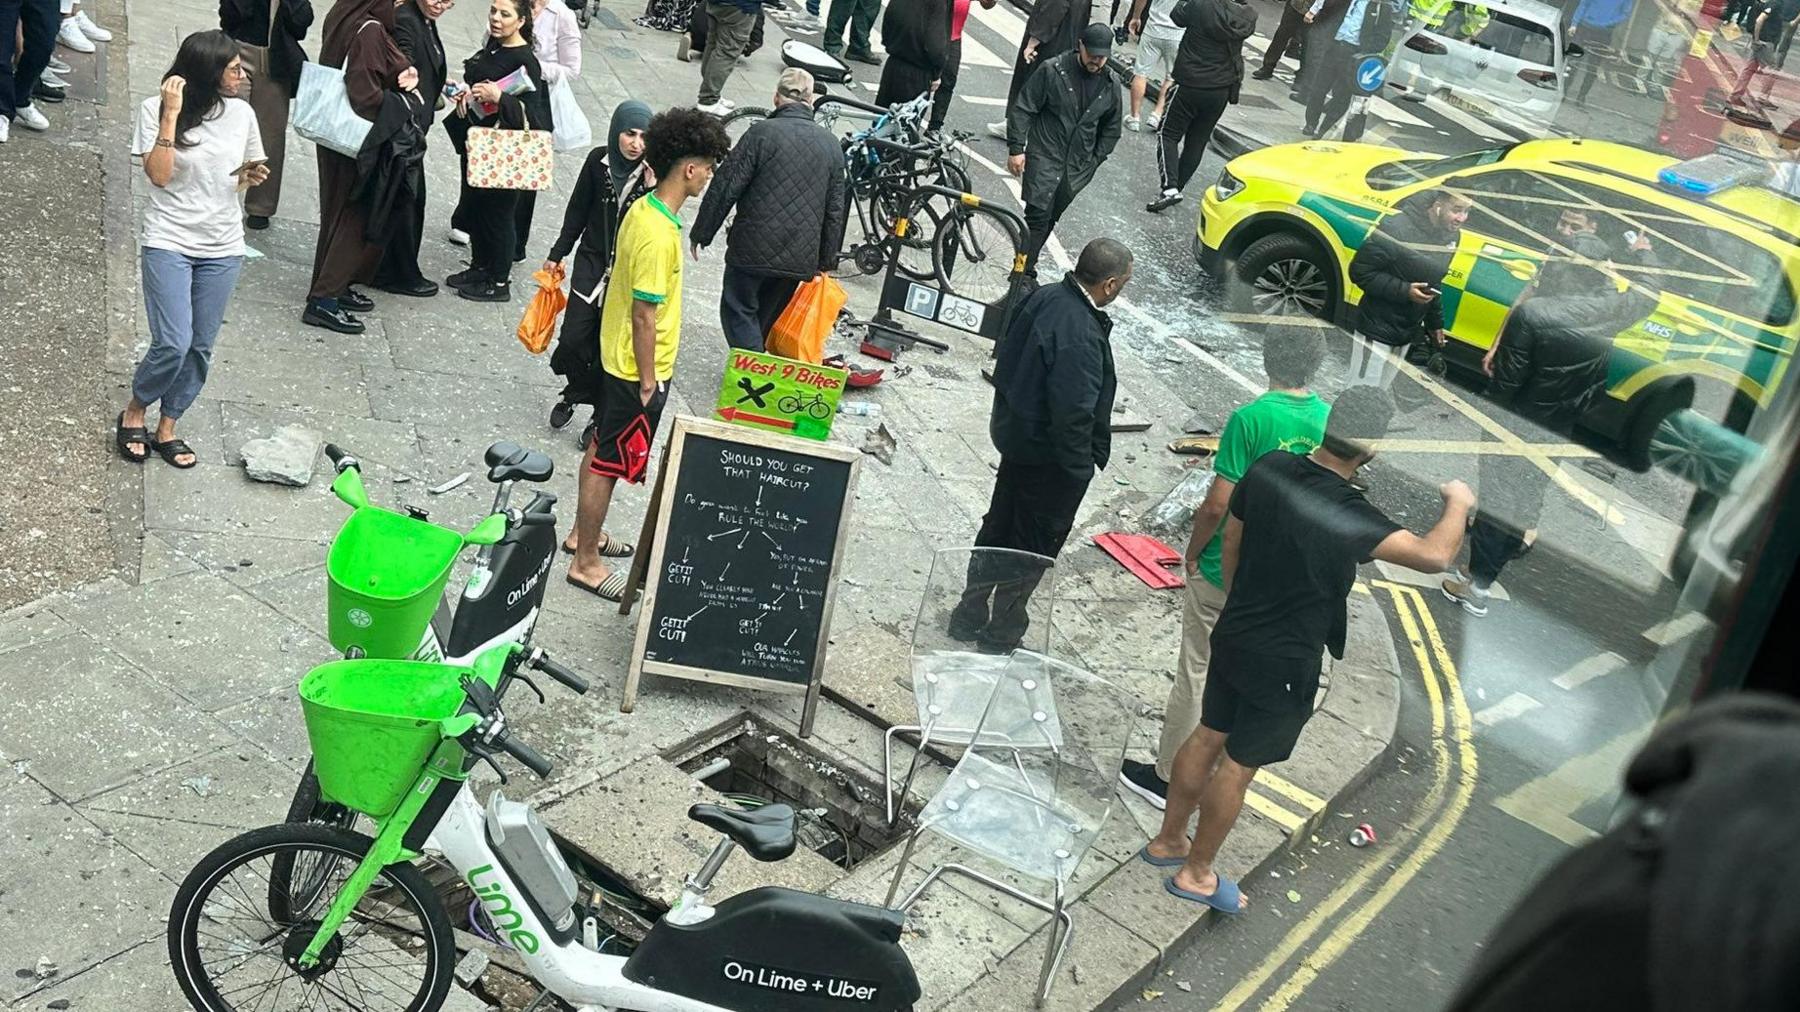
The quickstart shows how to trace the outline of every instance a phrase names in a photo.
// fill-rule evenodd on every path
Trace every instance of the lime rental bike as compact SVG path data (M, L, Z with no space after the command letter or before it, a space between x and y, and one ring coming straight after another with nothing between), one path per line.
M688 816L722 836L671 908L629 957L600 953L595 914L581 899L575 878L532 808L495 792L483 807L465 783L475 764L508 755L542 777L552 766L510 728L502 702L529 656L519 644L503 644L464 666L379 658L338 659L309 671L299 691L323 796L374 818L374 837L336 826L288 823L249 831L213 850L187 875L174 900L167 933L171 966L186 997L197 1012L436 1012L446 999L456 958L452 926L443 902L414 863L428 850L442 855L476 897L493 926L540 985L581 1012L664 1012L884 1010L909 1009L921 994L915 972L899 944L903 912L773 887L753 889L712 905L706 899L711 881L736 848L763 862L784 859L795 849L795 812L778 803L747 811L695 804ZM327 869L325 888L298 896L282 870L304 863ZM587 689L579 677L550 661L537 666L578 693Z

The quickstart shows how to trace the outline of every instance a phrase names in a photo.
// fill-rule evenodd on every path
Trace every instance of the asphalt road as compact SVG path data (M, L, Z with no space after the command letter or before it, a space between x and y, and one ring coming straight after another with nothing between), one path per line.
M1615 803L1619 769L1661 706L1661 694L1644 669L1663 644L1705 631L1701 625L1672 617L1677 591L1666 564L1692 491L1664 474L1634 475L1585 456L1540 456L1554 474L1536 548L1507 571L1490 615L1476 619L1442 597L1433 577L1366 568L1363 582L1387 613L1405 673L1400 730L1392 752L1369 782L1327 815L1317 837L1244 886L1255 904L1250 915L1208 929L1132 1006L1180 1009L1422 1009L1442 1006L1493 925L1549 863L1605 826ZM1225 313L1221 286L1198 271L1190 253L1199 193L1224 164L1209 152L1183 204L1159 216L1142 207L1157 191L1153 135L1127 133L1107 165L1060 222L1044 273L1093 235L1120 237L1137 253L1135 277L1115 311L1114 343L1169 372L1198 419L1213 429L1261 387L1260 348L1268 326ZM1386 453L1364 472L1372 500L1400 521L1422 530L1438 516L1438 484L1454 476L1474 482L1480 453L1532 454L1554 439L1484 403L1476 377L1400 378L1400 399L1416 404L1390 433L1410 448ZM1508 139L1508 132L1426 104L1382 103L1371 124L1370 139L1448 155ZM965 64L949 126L972 131L999 115L1008 69ZM1659 102L1616 87L1614 73L1563 120L1577 123L1634 116L1652 127ZM990 200L1008 194L1003 143L981 134L969 142L975 190ZM1008 61L1014 48L1004 20L990 12L967 29L979 46ZM1349 338L1330 330L1330 356L1316 385L1328 399L1342 390ZM1348 830L1366 820L1378 829L1378 845L1357 851L1343 842ZM1281 94L1256 96L1269 117L1293 117Z

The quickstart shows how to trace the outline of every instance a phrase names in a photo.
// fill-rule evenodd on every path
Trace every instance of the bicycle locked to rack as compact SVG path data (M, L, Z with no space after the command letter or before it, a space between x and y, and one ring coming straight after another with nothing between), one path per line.
M446 906L414 863L427 853L440 854L474 893L490 922L540 985L581 1012L664 1012L906 1010L921 996L916 974L898 942L905 913L776 887L755 888L712 905L705 898L715 876L736 848L759 861L781 861L795 850L795 812L779 803L744 812L700 803L688 817L722 835L675 904L629 957L601 953L597 912L585 904L568 865L531 807L493 792L484 808L466 783L477 764L508 757L544 778L553 767L512 729L503 700L527 662L579 694L588 688L580 676L516 644L503 644L479 656L471 666L376 658L340 659L315 668L301 681L300 696L322 795L376 820L373 838L336 825L286 823L249 831L215 848L187 874L171 908L167 940L171 965L185 996L197 1012L437 1012L448 994L457 951ZM320 869L315 881L301 888L290 871L301 866Z

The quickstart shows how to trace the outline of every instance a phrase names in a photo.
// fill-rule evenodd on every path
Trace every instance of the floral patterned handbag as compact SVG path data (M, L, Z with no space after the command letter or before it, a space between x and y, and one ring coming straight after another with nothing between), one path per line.
M553 185L554 139L552 132L532 130L527 116L524 130L516 130L474 126L467 131L467 181L471 187L538 191L548 189Z

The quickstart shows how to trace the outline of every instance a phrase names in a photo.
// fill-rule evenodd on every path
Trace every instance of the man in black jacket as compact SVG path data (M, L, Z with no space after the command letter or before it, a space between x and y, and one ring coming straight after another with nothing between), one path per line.
M1565 240L1574 255L1549 262L1532 293L1511 313L1492 353L1488 399L1567 439L1598 397L1603 396L1615 335L1651 315L1657 299L1639 284L1620 292L1607 243L1596 235L1583 233ZM1491 588L1507 563L1521 555L1526 545L1526 532L1537 529L1549 480L1543 471L1523 458L1484 455L1479 463L1482 506L1469 530L1470 556L1467 572L1442 581L1443 595L1477 618L1487 615Z
M282 181L290 103L296 93L302 66L308 59L301 45L315 17L309 0L219 0L220 28L240 43L240 55L250 82L248 100L255 112L270 175L263 184L251 188L244 200L247 228L267 229L270 218L277 213Z
M1105 70L1114 35L1106 24L1093 24L1084 29L1078 48L1039 67L1008 110L1009 171L1021 178L1026 236L1026 272L1035 277L1037 256L1060 217L1114 149L1122 133L1122 103L1119 86Z
M1383 54L1402 16L1398 0L1351 0L1329 15L1326 0L1315 0L1310 12L1314 18L1314 31L1309 34L1309 49L1305 56L1307 90L1304 135L1316 139L1331 131L1348 108L1358 89L1356 78L1358 64L1363 57ZM1324 43L1314 53L1313 41Z
M692 230L692 255L710 244L733 206L738 210L728 236L720 315L725 337L730 347L762 351L767 333L801 283L835 267L846 218L847 198L843 155L835 137L812 120L813 76L802 69L786 68L778 80L772 113L745 133L722 164L706 195Z
M1116 382L1109 337L1112 322L1102 309L1116 298L1132 276L1132 253L1118 241L1102 238L1087 243L1075 268L1059 283L1039 289L1026 299L998 347L993 374L994 400L989 433L1002 458L988 509L975 542L977 547L1015 549L1054 560L1071 531L1081 500L1097 468L1104 468L1110 457L1110 422ZM979 556L970 563L967 587L950 620L951 636L1001 654L1019 646L1029 623L1026 607L1046 564L1007 560L996 564Z
M1243 43L1255 30L1256 12L1241 0L1184 0L1172 10L1171 19L1184 30L1172 74L1177 89L1169 109L1160 126L1157 151L1161 194L1146 209L1156 214L1182 200L1182 192L1199 166L1213 131L1228 104L1236 102L1244 73Z
M424 100L414 110L414 120L427 138L436 117L436 105L447 79L447 57L437 29L437 19L454 5L454 0L402 0L396 5L394 33L397 43L419 75L417 94ZM387 241L373 281L374 287L395 294L417 297L436 295L440 286L423 276L418 261L424 227L427 192L425 173L418 173L413 199L390 218Z
M1459 235L1472 204L1465 195L1441 187L1412 196L1403 207L1388 215L1358 248L1349 267L1350 279L1363 290L1351 355L1352 382L1388 387L1396 371L1393 356L1425 334L1440 347L1445 341L1445 324L1439 288L1457 248ZM1387 353L1376 345L1397 349Z
M887 107L906 102L936 88L943 74L948 57L950 24L950 0L904 0L889 5L882 21L883 44L888 52L874 104Z
M1009 112L1036 69L1076 47L1081 33L1091 20L1092 0L1037 0L1030 12L1009 82L1007 105ZM990 135L1006 141L1009 134L1009 119L987 124Z

